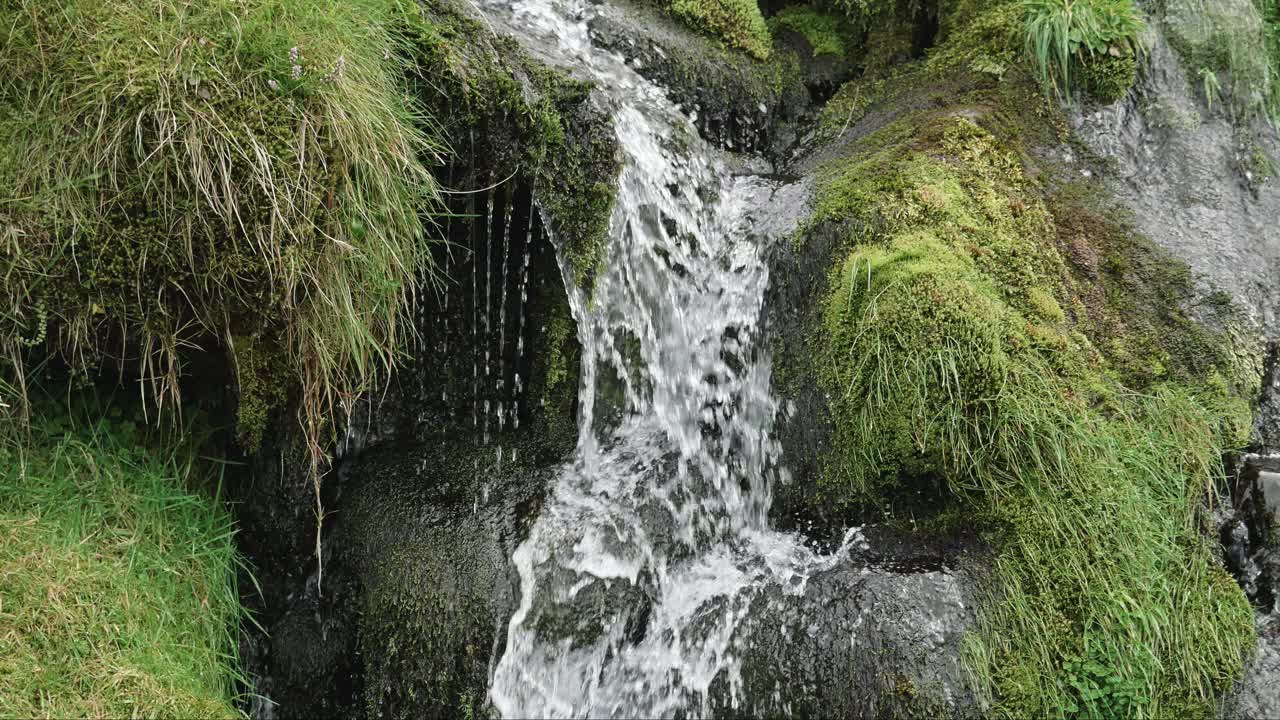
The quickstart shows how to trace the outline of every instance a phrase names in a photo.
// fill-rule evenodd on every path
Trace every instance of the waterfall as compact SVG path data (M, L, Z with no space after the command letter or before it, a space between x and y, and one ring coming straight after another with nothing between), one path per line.
M751 239L749 211L773 190L767 180L731 173L730 158L699 139L689 120L661 88L635 73L622 57L592 46L586 21L591 6L576 0L486 0L484 12L551 62L591 76L612 107L623 163L606 256L588 300L561 262L583 352L578 446L574 460L560 468L546 505L512 560L520 579L520 604L509 623L504 652L492 671L490 699L505 717L687 716L709 714L714 692L736 703L740 674L736 650L737 630L753 598L773 587L802 594L808 576L833 562L767 524L772 488L781 475L781 449L772 431L778 404L770 390L771 364L758 326L768 274L760 243Z

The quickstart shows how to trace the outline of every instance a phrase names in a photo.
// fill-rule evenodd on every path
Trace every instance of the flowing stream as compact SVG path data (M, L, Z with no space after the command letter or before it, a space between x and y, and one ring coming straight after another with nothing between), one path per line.
M512 559L520 580L521 601L508 627L505 650L492 672L490 699L504 717L667 717L711 714L714 702L735 707L742 701L738 629L754 596L772 586L803 594L807 577L835 561L768 527L771 487L782 478L781 450L772 432L779 405L770 392L771 364L758 327L768 275L758 238L752 238L753 218L777 191L768 180L730 172L731 159L705 143L662 88L641 77L620 55L593 46L586 23L593 7L578 0L481 0L486 16L551 62L591 76L610 104L624 160L606 259L589 299L576 292L571 300L583 349L578 446L575 459L561 469L543 511Z

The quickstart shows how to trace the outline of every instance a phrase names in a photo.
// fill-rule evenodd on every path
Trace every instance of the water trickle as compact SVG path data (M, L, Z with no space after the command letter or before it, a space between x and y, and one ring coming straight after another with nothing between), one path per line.
M506 390L506 326L509 277L508 265L510 250L510 230L514 198L511 186L507 185L505 212L502 235L501 284L501 292L499 306L498 339L499 369L496 387L499 398L496 414L498 432L505 430L506 417L502 400Z
M471 280L472 300L471 306L472 356L471 416L473 429L478 428L479 422L478 414L479 394L479 360L480 348L478 330L480 326L479 289L479 259L481 250L485 245L486 240L483 227L478 223L473 223L471 234L471 262L472 276ZM470 192L467 196L468 217L477 217L475 205L475 194ZM474 136L472 136L472 146L474 149Z
M732 176L719 152L699 140L676 144L668 139L697 136L661 88L640 77L620 56L591 46L586 20L592 6L577 0L482 0L486 14L551 61L591 75L612 110L623 161L606 258L588 301L563 259L560 263L583 352L579 397L579 438L574 460L561 468L535 525L513 555L522 599L508 626L505 650L492 671L490 698L503 717L667 717L709 714L715 685L735 707L740 679L738 629L752 601L770 589L803 594L807 577L833 562L767 525L772 486L780 474L781 449L771 430L779 407L770 390L771 363L758 324L768 277L759 242L750 239L748 211L763 204L772 188L761 178ZM521 282L522 307L528 262L527 244Z

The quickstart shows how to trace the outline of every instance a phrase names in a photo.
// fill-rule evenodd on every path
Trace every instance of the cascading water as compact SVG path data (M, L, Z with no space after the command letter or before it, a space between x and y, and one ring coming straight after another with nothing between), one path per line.
M592 46L585 18L589 8L575 0L489 0L483 9L495 24L505 26L552 62L591 75L613 106L616 132L624 157L606 260L588 301L578 292L571 300L583 349L580 432L575 460L561 469L545 508L512 559L520 580L521 603L509 623L505 651L493 670L490 694L494 707L506 717L669 716L710 713L713 692L736 704L740 677L735 634L754 596L773 586L801 594L808 576L833 562L808 550L797 538L768 529L772 485L781 473L779 447L771 432L778 406L770 391L770 359L760 343L758 321L768 278L759 243L749 239L750 211L764 204L774 188L758 177L732 175L726 158L705 143L661 88L639 76L620 56Z

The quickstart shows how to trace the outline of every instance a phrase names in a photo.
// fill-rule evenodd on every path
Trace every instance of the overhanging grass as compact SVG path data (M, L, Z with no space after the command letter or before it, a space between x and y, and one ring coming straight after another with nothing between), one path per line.
M432 272L421 215L435 207L437 186L428 168L441 150L431 123L404 91L411 53L404 38L421 19L413 0L3 0L0 30L0 225L0 352L20 387L24 360L33 353L62 355L78 372L91 373L102 360L135 362L140 383L158 404L174 403L186 348L196 342L226 346L239 375L242 438L254 445L271 406L279 404L289 384L300 384L309 434L318 448L324 419L339 398L359 390L376 369L391 366L407 331L403 323L419 277Z
M1143 50L1143 35L1146 25L1141 12L1132 0L1023 0L1025 15L1024 22L1027 50L1035 61L1042 81L1049 90L1059 92L1069 100L1073 97L1073 84L1079 84L1076 74L1092 65L1126 60L1121 80L1108 82L1104 92L1108 99L1116 99L1126 91L1134 76L1133 56Z
M195 493L189 486L203 472L193 453L152 450L141 445L131 421L121 418L72 419L64 414L33 417L31 445L21 451L0 445L0 717L237 717L232 701L237 674L235 633L241 612L235 585L235 551L230 517L216 500Z
M839 223L846 233L844 261L832 271L821 328L815 328L819 380L832 398L835 438L823 479L825 502L892 500L904 483L931 483L981 523L998 552L969 657L980 689L994 701L993 713L1012 717L1075 716L1161 717L1210 712L1217 697L1236 678L1253 639L1251 608L1240 590L1215 560L1202 516L1221 472L1221 455L1248 439L1249 407L1230 387L1230 351L1200 374L1167 370L1140 394L1125 388L1078 322L1088 311L1056 246L1055 219L1013 155L966 117L924 115L908 119L866 142L874 149L860 161L835 163L819 191L816 222Z

